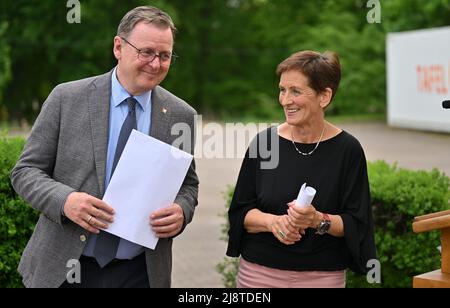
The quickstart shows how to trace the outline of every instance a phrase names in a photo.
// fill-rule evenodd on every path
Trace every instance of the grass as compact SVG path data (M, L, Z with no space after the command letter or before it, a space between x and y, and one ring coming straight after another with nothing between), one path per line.
M252 123L281 123L285 122L285 117L282 114L271 117L259 117L250 115L236 116L224 116L220 117L204 116L203 121L206 122L236 123L245 123L243 124ZM326 120L334 124L345 123L372 122L386 122L386 114L359 114L357 115L353 115L325 116Z
M0 134L3 136L14 136L18 135L22 136L27 134L31 130L31 126L23 120L21 124L17 121L0 121Z
M350 123L363 122L386 122L386 114L362 114L358 115L350 115L330 116L326 116L327 120L333 123L347 123L352 122Z
M224 115L225 116L202 115L202 122L234 123L241 123L245 124L252 123L281 123L285 122L284 116L281 112L270 117L266 116L244 115L240 116ZM326 116L326 120L334 124L347 123L370 122L386 122L386 114L360 114L358 115L354 115ZM32 128L28 125L21 124L17 121L11 122L6 122L0 121L0 130L4 135L13 134L22 134L29 131Z

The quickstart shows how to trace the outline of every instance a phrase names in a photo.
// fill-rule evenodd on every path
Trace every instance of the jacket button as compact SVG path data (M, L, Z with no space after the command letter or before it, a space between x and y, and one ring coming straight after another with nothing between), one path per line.
M86 240L86 236L84 235L80 235L80 241L85 242Z

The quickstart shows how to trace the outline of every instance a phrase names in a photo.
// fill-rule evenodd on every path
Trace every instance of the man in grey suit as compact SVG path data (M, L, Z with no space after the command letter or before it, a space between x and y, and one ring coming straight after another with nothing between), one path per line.
M174 204L148 215L149 225L159 239L156 249L151 250L101 231L114 219L114 210L101 200L130 131L133 128L169 144L182 137L171 134L171 128L178 123L187 124L193 133L195 110L185 102L159 86L166 76L172 62L175 27L170 17L165 12L153 7L137 7L123 17L114 40L113 52L118 61L117 67L112 71L103 75L58 85L47 98L37 119L21 156L10 175L15 191L41 213L33 234L24 251L18 268L26 287L171 287L172 238L180 234L192 219L198 196L198 182L194 161L188 171ZM81 284L65 279L73 274L73 260L79 260L81 275ZM194 137L192 133L187 139L192 146L182 149L193 154Z

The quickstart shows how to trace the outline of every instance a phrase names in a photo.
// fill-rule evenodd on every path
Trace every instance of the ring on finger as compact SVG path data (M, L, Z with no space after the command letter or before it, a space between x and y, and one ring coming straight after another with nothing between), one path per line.
M283 240L286 236L283 231L279 230L278 229L278 233Z
M89 225L93 217L92 215L89 215L89 217L87 221L87 222Z

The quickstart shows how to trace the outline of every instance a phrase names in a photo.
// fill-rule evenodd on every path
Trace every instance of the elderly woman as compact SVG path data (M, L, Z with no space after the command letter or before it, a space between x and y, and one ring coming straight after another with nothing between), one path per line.
M227 255L234 257L241 255L237 280L237 287L345 287L345 271L349 268L358 273L367 273L367 261L376 258L370 195L365 155L357 139L345 131L325 120L324 114L337 92L341 75L340 63L337 54L328 52L323 55L312 51L303 51L294 54L278 65L277 73L280 77L279 90L279 101L284 111L286 122L277 127L273 127L259 134L252 143L243 162L229 212L229 239ZM296 207L294 201L303 182L315 188L317 192L311 205L301 208ZM266 156L261 155L262 139L270 141L272 155L278 155L278 165L274 168L261 168ZM252 146L258 147L256 151L252 151Z

